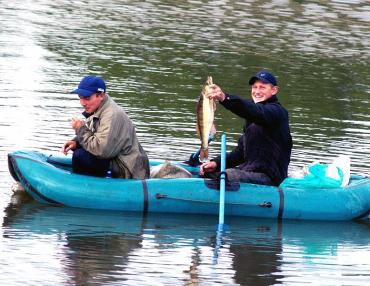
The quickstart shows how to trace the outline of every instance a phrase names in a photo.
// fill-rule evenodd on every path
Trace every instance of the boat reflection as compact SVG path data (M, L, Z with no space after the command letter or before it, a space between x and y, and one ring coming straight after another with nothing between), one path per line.
M275 220L247 218L225 218L228 228L222 233L221 246L216 243L217 217L213 216L154 214L145 216L140 213L114 212L47 206L31 200L25 194L15 194L6 209L3 224L3 236L29 240L30 235L46 238L52 243L62 245L60 261L70 284L81 285L88 285L95 281L111 284L115 282L130 279L130 273L136 273L135 281L140 284L148 284L153 277L160 279L168 279L167 275L181 280L184 285L197 285L204 279L224 282L225 284L256 285L273 285L284 279L285 249L294 248L300 249L301 255L336 255L338 245L348 244L369 245L369 221L357 222L343 222L289 221L279 222ZM217 266L212 265L215 248L219 249ZM207 274L205 267L214 267L213 274ZM136 271L129 271L134 267Z

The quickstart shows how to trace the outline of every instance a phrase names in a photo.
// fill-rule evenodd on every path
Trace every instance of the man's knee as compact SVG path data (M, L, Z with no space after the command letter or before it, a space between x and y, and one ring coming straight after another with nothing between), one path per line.
M245 183L249 183L265 185L271 185L272 183L271 179L265 174L264 173L260 173L250 172L238 169L232 168L226 170L227 176L230 182L231 181L236 181Z
M95 176L105 176L107 171L109 168L109 160L105 159L99 159L95 156L89 152L82 148L79 148L74 151L72 158L72 167L74 172L77 173Z
M76 148L78 149L74 150L72 157L72 163L81 163L86 161L87 154L88 152L82 148Z

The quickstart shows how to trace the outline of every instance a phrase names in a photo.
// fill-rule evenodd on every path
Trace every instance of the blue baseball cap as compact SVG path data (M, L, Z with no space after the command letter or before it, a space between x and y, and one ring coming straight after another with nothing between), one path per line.
M99 92L106 92L106 86L104 81L101 77L95 76L85 76L80 82L77 89L71 92L77 94L80 96L85 97L89 97L93 94Z
M265 83L272 84L273 86L277 86L277 81L274 75L269 72L265 70L259 71L256 75L251 77L249 81L249 85L253 85L255 81L259 80Z

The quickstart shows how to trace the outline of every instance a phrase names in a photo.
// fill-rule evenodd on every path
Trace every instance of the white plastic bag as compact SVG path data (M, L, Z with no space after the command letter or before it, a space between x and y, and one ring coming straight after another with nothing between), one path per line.
M349 184L350 176L350 157L346 155L341 155L336 158L333 161L329 166L331 170L336 169L337 171L337 173L341 178L340 173L341 171L343 175L342 179L341 186L342 187L346 186ZM328 173L327 172L327 176L333 175ZM329 167L328 170L326 171L329 171Z

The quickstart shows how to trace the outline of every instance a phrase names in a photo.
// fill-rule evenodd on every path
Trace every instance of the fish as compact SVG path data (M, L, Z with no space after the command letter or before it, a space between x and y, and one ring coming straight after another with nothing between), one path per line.
M180 166L170 163L172 162L166 161L165 163L157 165L151 168L150 174L150 178L191 178L192 174L184 168Z
M209 91L210 87L213 83L213 80L211 76L208 76L207 80L202 89L199 98L196 109L197 121L197 133L200 138L201 144L199 158L199 162L204 162L208 161L209 152L208 148L209 144L209 139L213 137L216 133L216 129L214 123L214 119L216 108L216 104L215 100L208 97L207 94Z

